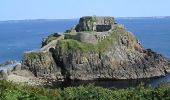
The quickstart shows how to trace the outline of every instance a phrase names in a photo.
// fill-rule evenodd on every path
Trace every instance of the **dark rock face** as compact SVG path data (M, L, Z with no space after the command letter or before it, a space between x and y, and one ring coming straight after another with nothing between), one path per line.
M109 31L107 36L97 44L93 44L95 51L84 47L80 47L74 48L79 44L69 44L72 40L62 39L59 41L64 41L65 44L61 44L60 42L57 42L55 48L53 47L48 51L31 53L25 54L22 65L22 69L26 69L31 71L34 75L38 77L42 77L52 79L59 79L84 80L107 79L130 79L149 78L163 76L168 72L170 72L170 61L166 58L159 54L158 54L150 49L144 49L132 33L128 32L126 29L119 25L118 25L111 31ZM80 19L80 22L77 27L77 31L83 31L87 29L90 30L96 30L91 23L93 23L84 17ZM105 21L103 22L97 21L97 23L105 23L106 25L110 24L115 23L113 20L109 21L111 19L104 17L103 20L101 17L97 18ZM102 28L106 28L105 26ZM85 50L82 49L85 48ZM82 42L77 42L80 43Z
M65 74L67 78L71 79L72 80L84 80L105 79L129 79L148 78L162 76L164 76L169 70L170 66L170 62L165 58L164 57L149 50L145 50L141 52L134 50L127 50L127 47L123 48L122 48L118 46L115 51L113 48L108 49L108 51L106 51L100 54L100 53L89 52L87 53L80 51L67 51L66 55L61 52L56 53L57 61L63 64L65 70L67 74ZM56 51L60 51L60 47L56 47Z
M24 59L22 65L22 69L26 69L31 71L36 77L42 77L52 79L59 79L57 78L61 76L61 70L59 66L58 68L51 53L49 52L37 52L35 53L29 53L24 55Z

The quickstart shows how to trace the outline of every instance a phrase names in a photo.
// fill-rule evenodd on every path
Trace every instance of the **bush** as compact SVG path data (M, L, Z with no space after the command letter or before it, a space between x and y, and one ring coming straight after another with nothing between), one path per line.
M60 95L59 94L60 90L58 89L50 89L42 87L28 86L29 85L20 84L16 84L11 82L5 81L7 80L0 79L0 99L3 100L30 100L30 99L33 100L56 100L56 97Z
M10 82L5 81L7 80L0 79L0 100L170 100L170 87L159 86L155 88L148 87L144 87L144 85L142 84L135 88L117 89L116 88L112 89L108 89L100 87L97 87L91 84L87 85L88 86L69 87L62 89L64 90L56 89L51 89L42 87L30 86L22 84L17 84Z

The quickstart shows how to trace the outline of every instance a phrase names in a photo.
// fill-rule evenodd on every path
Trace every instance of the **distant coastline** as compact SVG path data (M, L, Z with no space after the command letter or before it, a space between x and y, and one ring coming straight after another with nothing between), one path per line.
M31 22L29 21L34 22L41 22L44 21L42 22L48 21L48 22L52 21L50 22L57 21L64 21L75 20L79 20L77 19L24 19L22 20L4 20L0 21L0 23L16 23L20 22L18 23L25 22L23 23L27 22Z
M170 18L170 16L153 16L151 17L115 17L118 19L154 19L152 18L159 19L166 18Z
M41 18L43 19L26 19L12 20L14 19L10 20L12 19L8 20L0 20L0 24L2 22L23 22L36 21L36 22L43 21L62 21L73 20L77 20L80 18L73 18L59 19L45 19ZM159 19L166 18L170 18L170 16L152 16L150 17L114 17L117 19L154 19L152 18Z

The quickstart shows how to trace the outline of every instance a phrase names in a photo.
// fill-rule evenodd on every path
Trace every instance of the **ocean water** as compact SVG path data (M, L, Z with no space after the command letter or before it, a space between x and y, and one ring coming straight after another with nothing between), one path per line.
M35 50L40 48L42 39L46 37L50 34L56 32L62 32L74 25L76 22L77 24L77 20L34 20L28 21L30 20L25 20L23 21L12 21L0 22L0 62L2 62L10 59L11 60L15 59L16 60L21 60L22 58L23 53L26 51Z
M41 43L42 39L46 37L50 34L56 32L62 32L69 28L78 23L78 20L74 19L75 20L36 20L14 21L6 21L0 22L0 62L2 62L10 59L14 59L20 61L24 52L27 51L39 49L41 47ZM134 33L141 43L142 44L144 48L150 48L168 58L170 58L170 18L119 18L118 17L117 22L124 25L128 30ZM116 87L120 88L124 87L135 86L139 84L141 82L155 86L159 83L163 81L170 81L170 74L167 74L167 76L162 78L155 79L141 80L137 80L115 81L90 81L72 82L68 82L57 85L60 86L66 86L83 84L94 83L97 85L105 87Z

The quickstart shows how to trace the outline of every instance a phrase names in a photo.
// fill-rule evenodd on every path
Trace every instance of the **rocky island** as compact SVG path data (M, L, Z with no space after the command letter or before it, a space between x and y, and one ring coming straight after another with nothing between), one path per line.
M64 33L56 33L52 34L42 41L42 47L40 50L36 51L25 52L22 62L21 67L17 71L20 73L18 74L15 69L15 74L21 76L27 77L30 75L39 78L58 81L61 80L63 81L68 80L102 80L109 79L113 80L126 79L131 79L152 78L156 77L165 76L170 70L170 61L166 58L159 54L158 54L150 49L144 49L138 39L134 35L134 34L126 30L124 26L117 23L113 17L105 17L88 16L80 18L80 19L78 24L70 29L65 31ZM30 74L25 75L25 71Z

